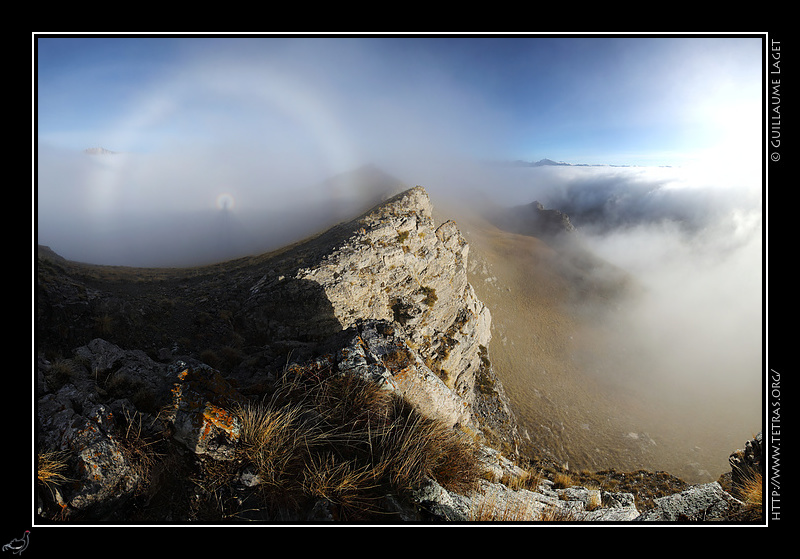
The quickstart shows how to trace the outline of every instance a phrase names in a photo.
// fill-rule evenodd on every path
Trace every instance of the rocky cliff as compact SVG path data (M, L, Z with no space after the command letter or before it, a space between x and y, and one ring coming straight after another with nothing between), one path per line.
M275 297L289 302L293 313L301 302L318 300L327 308L325 313L308 313L296 327L303 331L302 336L319 338L340 329L346 329L365 319L381 320L395 323L424 362L471 408L475 402L475 380L481 369L480 347L487 347L490 337L490 312L476 297L472 286L467 282L466 265L469 249L453 221L437 226L433 223L430 199L424 189L418 187L407 191L365 215L349 227L350 235L315 262L298 261L298 267L288 273L270 270L253 285L241 312L243 319L258 331L273 331L277 325L273 313ZM277 332L278 337L300 337L300 331L291 332ZM308 317L314 322L309 329Z
M664 517L651 502L646 518L633 492L609 491L563 483L533 467L517 453L522 439L501 383L492 369L489 350L491 315L467 281L468 246L454 222L434 223L430 198L420 186L397 195L355 219L282 251L195 269L153 270L88 266L66 261L39 247L36 312L36 444L38 456L37 513L43 521L189 522L366 520L370 521L469 520L650 520ZM716 485L700 489L718 519L745 506Z

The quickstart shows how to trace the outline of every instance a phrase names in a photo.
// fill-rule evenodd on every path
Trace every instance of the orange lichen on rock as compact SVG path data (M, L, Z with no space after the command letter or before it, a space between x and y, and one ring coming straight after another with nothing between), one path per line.
M229 438L234 441L238 440L240 432L236 417L230 412L211 403L206 403L204 411L202 415L203 423L201 434L201 439L207 439L215 433L215 431L220 430L228 434Z
M221 460L229 457L233 446L239 437L239 423L235 416L226 410L242 399L241 395L232 387L218 371L205 367L187 368L177 374L177 379L172 388L173 399L171 413L171 419L176 428L175 437L197 454L209 454Z

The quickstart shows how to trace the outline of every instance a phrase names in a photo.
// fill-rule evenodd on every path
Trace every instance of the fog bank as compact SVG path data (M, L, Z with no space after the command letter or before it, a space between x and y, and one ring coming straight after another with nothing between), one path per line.
M616 394L627 395L648 413L642 417L642 426L649 425L653 436L662 441L667 437L688 448L697 447L724 466L727 453L761 429L763 413L764 245L760 181L726 185L701 180L681 169L658 169L562 168L530 173L529 199L540 199L546 207L567 212L582 244L598 256L629 273L635 287L628 296L614 300L610 306L585 308L583 329L574 340L575 353L584 371Z

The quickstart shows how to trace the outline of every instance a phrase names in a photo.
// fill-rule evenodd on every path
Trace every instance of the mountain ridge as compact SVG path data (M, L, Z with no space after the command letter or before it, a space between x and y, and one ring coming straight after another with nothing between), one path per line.
M506 164L518 167L546 167L553 166L576 167L638 167L638 165L624 164L607 164L570 163L562 161L556 161L548 158L544 158L537 161L514 160L514 161ZM670 165L659 165L659 167L673 167Z
M587 493L557 495L551 485L537 486L528 493L509 492L499 479L526 479L529 474L495 452L517 457L523 439L502 384L491 366L491 315L468 280L469 247L454 221L434 224L430 199L424 189L416 186L382 202L356 219L342 223L318 235L267 254L188 269L145 269L75 265L42 246L38 249L36 314L38 425L41 450L56 448L75 452L69 467L101 472L123 488L109 492L108 483L98 485L79 475L77 488L61 488L55 503L74 516L119 514L125 502L136 501L136 487L143 481L131 475L132 462L103 418L134 412L155 423L167 408L166 438L187 447L201 464L223 464L237 453L235 418L208 392L235 399L267 396L265 390L291 371L304 375L334 370L370 379L401 393L419 410L477 438L486 454L481 463L494 471L491 491L501 491L504 499L523 495L536 512L564 505L587 513ZM467 519L470 505L458 495L431 483L400 516L431 515L438 519ZM249 492L262 484L244 469L231 481L233 490ZM619 497L627 503L614 513L617 520L640 517L632 497ZM99 435L88 438L73 425L101 426ZM335 515L337 508L317 501L325 515ZM204 492L210 503L221 494ZM40 494L42 515L49 509ZM105 449L98 457L88 450Z

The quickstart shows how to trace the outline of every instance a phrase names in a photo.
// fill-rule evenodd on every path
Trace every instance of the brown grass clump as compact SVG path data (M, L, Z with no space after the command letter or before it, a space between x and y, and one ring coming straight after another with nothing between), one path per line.
M424 286L421 288L425 296L423 301L428 307L433 307L438 299L438 297L434 288L428 286Z
M414 364L414 359L409 349L403 346L399 346L382 357L382 361L385 367L396 373L401 371L407 367Z
M152 473L162 457L154 450L155 441L148 440L143 433L142 414L137 412L133 413L124 409L118 430L120 435L118 442L121 451L128 461L136 477L140 480L138 491L143 494L150 486L153 478Z
M372 382L349 376L340 376L324 370L306 371L295 370L279 384L269 399L240 406L235 412L241 423L239 443L241 461L253 470L259 481L258 490L265 503L298 508L322 500L338 520L362 519L381 514L381 504L387 492L405 496L429 477L452 491L466 491L474 487L480 472L472 441L465 435L438 421L423 416L393 392L383 390Z
M378 494L374 490L379 487L376 479L375 470L369 466L358 466L353 462L341 461L332 454L311 457L304 470L303 487L304 493L313 497L319 498L336 507L338 514L344 518L357 517L369 512L378 510Z
M440 422L421 415L402 402L398 402L396 413L380 438L380 464L382 469L387 472L394 486L402 489L417 486L427 477L433 478L444 487L455 492L467 492L474 488L482 473L477 461L472 441L465 435Z
M565 473L557 473L554 477L553 482L555 488L564 489L575 485L574 481L570 475Z
M50 367L45 373L45 380L52 389L57 389L69 382L78 374L78 368L72 360L68 359L58 359L52 363Z
M239 461L252 470L258 480L257 493L260 500L267 509L296 508L302 499L302 475L310 453L320 444L322 435L306 417L304 408L297 404L281 405L273 400L267 402L246 404L238 407L234 412L240 421ZM231 472L223 468L219 476L224 479L230 476Z
M759 472L755 472L746 478L741 490L745 503L750 507L756 509L760 512L762 508L763 490L763 475Z
M584 521L583 513L579 511L557 506L551 506L544 510L537 518L537 520L545 522L569 522Z
M530 505L522 499L514 499L506 501L501 500L496 492L487 495L483 495L479 498L473 500L473 506L469 514L469 521L492 522L509 522L534 521L539 519L537 515L531 510Z
M503 484L511 489L516 490L523 489L535 491L543 479L543 475L540 471L532 470L534 471L528 470L521 475L515 475L513 476L506 474L500 480Z
M743 477L742 482L738 485L736 494L738 498L744 502L744 506L736 515L736 520L751 521L755 521L760 520L763 516L763 477L762 473L756 470L750 470L745 473Z
M68 468L66 452L50 451L37 454L37 482L52 492L58 486L70 480L65 475Z
M311 389L309 396L313 401L313 408L324 417L327 424L335 431L353 432L370 427L375 428L382 424L390 411L392 400L391 393L383 389L376 383L348 375L344 376L332 376ZM350 439L356 435L349 435Z
M245 456L253 465L262 482L270 487L280 487L282 481L298 467L298 462L302 460L302 455L314 445L319 437L318 433L303 420L303 408L299 406L274 407L267 405L246 404L237 410L237 415L241 419L240 446Z

